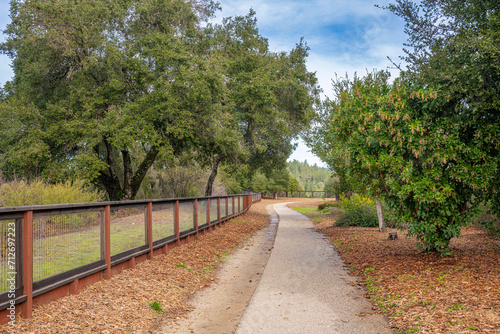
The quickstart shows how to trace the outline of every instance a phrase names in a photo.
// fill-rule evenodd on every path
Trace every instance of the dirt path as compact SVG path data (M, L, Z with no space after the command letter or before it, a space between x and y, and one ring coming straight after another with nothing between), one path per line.
M354 283L355 279L349 276L342 261L328 241L323 235L313 230L311 221L306 217L286 207L286 202L268 206L267 210L272 215L274 223L247 241L241 249L227 260L219 276L219 282L200 293L193 299L192 310L186 317L164 326L156 333L202 333L210 334L233 333L373 333L392 333L383 317L372 313L371 305L363 296L363 290Z
M358 287L353 287L353 278L349 276L342 261L328 240L321 234L313 230L313 224L309 218L287 207L285 202L273 206L280 217L279 226L273 250L261 280L237 330L237 334L256 333L316 333L337 333L342 334L353 333L391 333L386 320L381 316L371 313L371 305L363 296L363 291Z
M245 246L228 259L218 276L218 284L213 285L195 296L192 302L192 310L187 317L181 318L175 322L164 326L155 333L194 333L213 334L234 333L237 326L259 282L272 250L278 224L278 215L269 204L266 208L271 218L270 225L245 242Z

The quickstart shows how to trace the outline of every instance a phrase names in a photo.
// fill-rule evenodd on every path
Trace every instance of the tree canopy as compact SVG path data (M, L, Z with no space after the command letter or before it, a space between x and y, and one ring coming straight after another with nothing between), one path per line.
M480 202L490 199L495 201L494 209L499 212L499 151L500 146L499 91L499 6L497 2L469 0L462 2L442 0L424 0L418 3L408 0L398 0L386 8L405 19L408 42L405 59L408 64L408 69L391 83L386 72L371 73L363 78L339 79L334 83L336 95L334 100L326 101L320 125L309 138L316 152L325 159L334 170L341 173L355 190L383 198L393 210L399 223L409 224L409 233L416 236L423 250L438 250L446 255L450 239L459 235L461 227L469 222Z
M313 107L318 90L315 75L306 70L307 46L302 41L290 52L273 53L268 50L267 40L259 35L253 10L245 17L226 18L221 25L200 24L213 15L218 6L211 1L147 0L65 2L36 0L11 2L11 22L5 31L7 39L0 47L13 61L15 78L5 86L0 105L0 129L5 134L0 140L0 168L6 177L42 177L53 182L74 178L81 178L93 182L106 191L110 200L134 199L146 174L156 161L159 169L174 157L189 154L203 166L211 166L215 173L206 186L211 186L219 165L247 165L250 172L262 168L268 173L283 166L293 147L290 140L307 127L314 112Z

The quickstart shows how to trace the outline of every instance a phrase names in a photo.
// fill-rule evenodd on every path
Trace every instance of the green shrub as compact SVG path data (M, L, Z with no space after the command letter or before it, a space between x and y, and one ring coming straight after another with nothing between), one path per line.
M340 209L347 211L355 207L362 206L366 206L370 207L375 208L375 201L367 197L362 196L358 194L353 194L349 200L346 196L341 196L341 199L339 203L340 205Z
M320 211L325 209L331 207L339 208L340 207L340 203L336 202L326 202L319 205L318 206L318 210Z
M338 226L348 226L371 227L378 227L378 220L377 216L376 209L369 206L364 205L360 206L354 206L349 209L342 212L340 217L335 224Z
M34 205L60 204L67 203L76 203L97 202L103 199L103 194L97 191L85 186L85 182L80 180L72 181L68 181L64 183L48 184L38 180L33 181L29 183L23 180L15 180L15 181L3 183L0 188L0 206L7 207L13 206Z

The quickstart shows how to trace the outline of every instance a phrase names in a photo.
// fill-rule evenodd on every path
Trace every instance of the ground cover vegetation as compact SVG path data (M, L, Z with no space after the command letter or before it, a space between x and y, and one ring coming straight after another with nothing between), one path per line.
M124 1L87 1L83 3L71 1L11 1L11 23L5 28L6 40L0 47L13 60L14 78L3 87L0 104L0 169L7 180L17 177L28 179L39 177L52 183L80 178L106 192L109 200L125 200L135 198L142 186L144 196L149 196L143 182L152 169L160 173L176 159L190 159L192 164L211 168L204 194L212 195L213 183L219 167L241 166L235 174L252 175L259 167L267 174L283 166L293 147L290 141L309 125L318 91L315 75L307 71L305 63L309 49L302 40L289 52L269 52L267 41L258 31L254 11L243 17L226 18L222 24L207 24L219 7L212 1Z
M500 241L490 236L486 230L472 226L462 227L461 237L452 239L449 246L454 254L443 258L439 253L417 253L416 238L398 231L398 240L388 240L388 233L380 233L378 229L358 226L338 226L342 213L339 202L332 203L319 200L315 202L295 203L288 205L309 216L314 222L315 228L328 237L353 275L352 284L361 284L366 290L366 295L373 303L373 309L388 316L390 326L398 333L497 333L500 326L500 296L497 292L500 287ZM395 232L395 229L388 228L388 232ZM360 316L369 316L369 312Z
M409 67L391 82L387 71L368 73L365 77L339 78L334 83L335 99L325 101L318 121L320 125L308 139L315 153L322 157L345 183L358 192L383 200L393 213L397 222L408 226L408 233L416 238L420 250L441 252L444 256L449 254L450 239L460 236L461 227L471 223L484 203L491 203L491 214L499 214L499 168L500 128L498 83L500 79L499 56L499 8L497 2L471 0L466 2L442 1L424 1L416 3L408 0L399 0L386 8L404 19L409 40L406 61Z

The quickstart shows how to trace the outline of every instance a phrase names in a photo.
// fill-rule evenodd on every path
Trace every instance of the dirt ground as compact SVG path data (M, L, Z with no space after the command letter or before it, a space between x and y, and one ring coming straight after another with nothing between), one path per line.
M32 318L27 319L17 318L15 328L8 324L0 326L0 333L37 333L153 333L172 321L177 321L184 317L190 309L190 300L195 293L217 282L217 273L229 254L259 230L269 226L270 217L266 209L267 205L291 199L282 200L264 200L253 205L247 213L224 224L219 228L202 236L198 239L173 249L167 254L139 264L134 268L87 287L77 294L65 297L34 309ZM156 301L161 308L158 313L149 306Z
M271 224L259 231L245 242L224 264L217 276L217 283L197 293L190 304L191 311L183 318L164 324L158 333L168 333L187 334L192 333L217 334L234 333L253 295L268 261L273 246L279 219L270 203L266 208L271 217Z
M336 215L317 212L308 215L315 221L315 229L328 236L345 262L350 266L353 275L363 278L367 294L373 301L378 312L383 313L389 317L391 326L399 333L500 333L500 240L490 237L483 231L470 226L462 229L462 237L453 239L450 246L453 252L452 256L442 257L438 254L419 253L415 245L415 239L406 237L404 232L391 229L387 232L398 232L398 239L393 241L388 240L388 234L379 232L377 228L343 227L334 226ZM322 203L322 201L295 204L288 206L312 207Z

